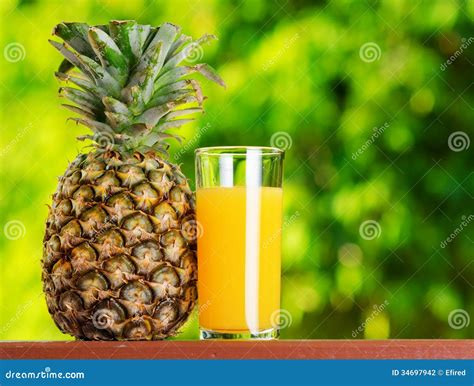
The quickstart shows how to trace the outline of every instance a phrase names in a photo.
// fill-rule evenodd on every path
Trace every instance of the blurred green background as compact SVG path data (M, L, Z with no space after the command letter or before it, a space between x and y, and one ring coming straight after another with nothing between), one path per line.
M62 59L47 42L53 26L62 20L102 24L111 19L133 19L156 26L167 20L183 26L183 32L197 37L207 32L217 34L219 41L206 48L203 59L216 67L229 86L226 90L204 81L206 115L181 130L188 140L182 149L173 143L172 152L188 176L193 177L193 149L199 146L226 145L274 145L286 147L282 301L286 338L473 338L474 325L473 211L473 125L474 1L439 0L416 2L409 0L377 1L218 1L26 1L1 0L1 125L0 340L50 340L71 338L60 333L49 317L41 290L40 269L44 225L51 194L68 163L85 146L74 138L87 130L65 120L70 114L60 107L53 73ZM198 337L196 316L187 323L179 340Z

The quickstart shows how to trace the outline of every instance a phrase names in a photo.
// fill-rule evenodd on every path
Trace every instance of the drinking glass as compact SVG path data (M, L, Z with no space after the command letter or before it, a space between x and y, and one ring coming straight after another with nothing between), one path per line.
M200 339L276 339L279 335L281 255L282 207L282 179L284 152L276 147L211 147L196 149L196 194L198 237L198 283Z

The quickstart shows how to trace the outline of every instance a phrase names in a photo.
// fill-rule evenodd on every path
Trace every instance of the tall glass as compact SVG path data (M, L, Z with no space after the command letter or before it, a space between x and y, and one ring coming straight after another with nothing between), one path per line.
M273 339L279 336L280 302L282 200L282 179L283 151L277 148L263 147L213 147L196 149L197 217L199 231L198 244L198 275L199 319L201 339Z

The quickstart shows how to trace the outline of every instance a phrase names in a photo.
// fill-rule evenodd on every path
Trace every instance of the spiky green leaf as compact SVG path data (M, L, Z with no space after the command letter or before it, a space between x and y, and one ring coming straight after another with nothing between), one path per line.
M198 80L184 78L198 71L205 77L223 86L224 83L211 67L204 64L183 66L182 62L188 57L189 52L214 38L212 35L205 35L194 43L188 36L180 34L178 27L166 22L158 28L140 25L133 21L111 21L109 25L90 27L83 23L62 23L56 27L56 35L64 40L63 44L55 42L50 42L65 58L60 70L56 75L59 80L71 83L79 88L63 87L59 94L75 104L64 106L82 117L73 120L89 127L96 134L89 137L102 147L102 144L94 138L102 133L110 134L114 139L113 146L119 149L151 149L165 153L168 147L164 142L170 138L180 139L175 134L165 133L168 129L176 128L192 120L183 118L202 112L201 104L204 99ZM66 74L72 67L76 67L82 74Z
M195 60L194 56L197 56L200 60L201 52L201 45L208 43L212 40L217 40L216 36L208 34L206 34L196 41L185 44L183 48L178 52L173 55L167 62L163 69L163 73L179 65L182 61L187 59L190 61Z
M205 63L203 63L195 66L198 72L200 73L209 80L210 80L218 84L224 88L226 88L226 84L223 80L211 66Z
M129 116L131 116L130 112L126 104L112 97L108 96L102 98L102 102L106 108L107 110Z
M134 76L130 79L129 86L141 85L142 91L142 98L145 104L150 100L154 89L154 83L159 74L172 43L176 37L179 31L178 27L170 23L164 23L159 29L141 57Z
M168 130L172 128L177 128L183 126L183 125L193 121L196 119L180 119L178 120L173 120L161 123L157 126L157 130L162 131L164 131Z
M94 95L82 90L68 87L61 87L59 90L59 96L66 98L80 106L84 106L92 111L96 112L100 112L102 109L102 105L100 100Z
M55 75L58 79L67 83L70 82L81 88L86 91L90 92L90 93L95 95L100 98L102 98L107 95L106 90L103 89L97 86L90 80L69 74L57 72L56 71Z
M113 112L109 111L106 111L105 114L107 118L107 123L113 128L118 128L129 125L130 123L130 117L127 115Z
M113 39L102 30L94 27L91 27L88 34L89 40L92 47L100 62L107 72L111 75L123 86L127 80L129 71L128 61L127 57L123 55L119 48Z
M176 118L183 116L200 113L204 112L203 111L203 109L199 107L194 107L196 108L188 108L179 110L175 110L170 112L163 117L165 120L169 121Z
M68 62L78 68L83 74L87 76L90 80L95 81L95 75L91 68L83 61L81 55L77 52L70 46L66 43L59 43L52 40L48 40L50 44L54 47L65 57Z
M161 117L168 113L175 105L174 103L169 103L154 107L153 107L145 111L145 112L135 119L135 122L145 124L147 128L152 128L157 125Z
M130 67L133 67L141 53L138 29L138 25L136 21L130 20L120 21L114 20L109 23L110 36L118 46L123 55L127 58Z
M68 118L71 120L77 123L79 123L85 126L90 128L94 133L101 133L101 132L113 134L114 132L112 128L108 125L107 124L102 122L84 118Z
M97 119L95 113L91 110L84 106L80 107L67 104L63 104L61 105L69 110L79 114L90 120L95 120Z
M119 97L121 92L122 88L119 82L111 75L107 71L107 70L93 60L85 56L81 56L82 61L84 62L93 73L96 80L97 84L106 89L111 93L109 94L115 97Z
M181 47L192 40L192 37L182 34L181 34L173 43L170 48L169 52L168 52L166 60L169 60L169 58L178 52Z
M61 23L55 26L53 30L53 35L57 36L63 40L77 52L82 55L85 55L91 57L95 54L92 48L89 43L87 33L88 35L89 26L85 23L69 23Z
M164 94L153 99L148 105L148 107L158 106L167 103L179 100L186 96L193 96L194 94L194 90L192 89L178 89L178 90Z

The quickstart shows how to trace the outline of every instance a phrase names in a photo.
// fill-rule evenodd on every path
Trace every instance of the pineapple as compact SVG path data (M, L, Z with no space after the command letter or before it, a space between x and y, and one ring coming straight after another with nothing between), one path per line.
M81 154L69 165L54 194L46 226L42 267L43 286L49 311L60 330L83 340L155 340L174 335L193 309L197 297L196 234L194 199L186 178L178 166L167 161L167 139L180 137L168 131L192 120L189 116L202 111L203 96L198 81L185 76L196 72L224 87L224 82L208 64L186 64L189 54L216 37L207 34L195 41L181 33L176 25L165 23L156 28L131 21L111 21L109 25L89 26L83 23L60 23L52 32L64 42L49 41L65 57L56 75L59 80L73 86L60 88L59 94L73 103L63 105L81 116L71 119L90 128L93 133L78 138L93 140L93 149L87 154Z

